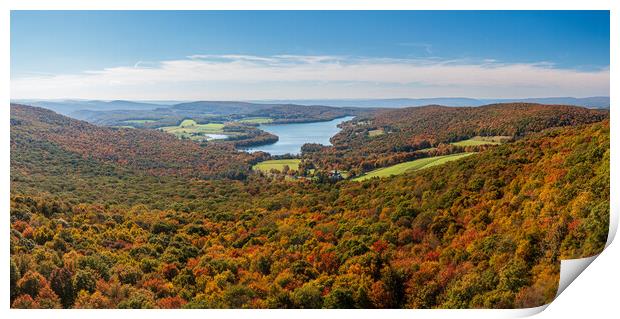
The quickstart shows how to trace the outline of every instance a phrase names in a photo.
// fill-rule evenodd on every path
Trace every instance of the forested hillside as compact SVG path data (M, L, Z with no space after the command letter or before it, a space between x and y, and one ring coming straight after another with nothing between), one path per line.
M248 117L266 117L273 118L274 123L296 123L318 121L327 121L346 116L366 115L375 112L377 108L336 107L317 105L275 104L270 104L228 101L199 101L177 104L167 107L160 107L153 110L122 109L98 111L87 109L74 112L71 115L79 119L86 120L97 125L121 126L131 120L142 119L152 120L152 122L142 123L138 127L153 128L168 125L175 125L187 118L191 118L203 121L231 121Z
M59 115L47 109L11 104L11 140L12 166L16 168L36 160L36 157L26 161L19 157L34 151L48 152L37 147L55 147L91 159L110 164L117 164L124 167L147 172L156 175L167 175L208 178L217 177L242 178L247 174L251 162L258 156L236 151L233 144L214 143L202 146L187 140L180 140L172 135L153 130L101 127Z
M506 103L489 105L478 107L456 107L430 106L381 111L367 116L360 116L342 125L342 131L332 138L333 148L323 148L318 152L308 152L307 156L320 165L361 172L425 156L417 151L437 147L432 154L443 155L462 150L451 147L447 143L468 139L477 136L506 136L510 138L520 138L530 133L552 127L569 126L597 122L609 117L609 112L605 110L594 110L571 106L531 104L525 103Z
M384 127L383 144L396 143L393 133L410 142L427 139L430 144L480 135L519 135L515 142L480 149L479 153L446 164L385 179L326 183L303 179L268 178L247 171L255 157L218 144L202 146L151 130L101 128L36 108L11 105L11 305L15 308L322 308L497 308L532 307L550 302L556 294L560 259L590 256L601 251L607 238L609 214L609 113L566 107L557 110L539 106L516 106L510 113L492 105L480 114L461 108L433 122L436 107L422 108L417 115L386 113L370 120L357 119L340 134L334 151L343 154L372 154L379 143L368 149L355 132ZM520 115L510 115L524 107L529 110Z
M250 113L251 116L265 117L274 118L273 123L279 124L290 123L299 123L321 121L327 121L347 116L352 116L373 114L378 109L370 108L338 107L333 107L317 105L312 105L306 106L290 104L285 104L283 105L277 105L267 108L263 108Z

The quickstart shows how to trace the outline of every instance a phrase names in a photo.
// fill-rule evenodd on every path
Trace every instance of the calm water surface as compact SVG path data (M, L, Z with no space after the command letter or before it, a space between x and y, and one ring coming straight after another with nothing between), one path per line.
M278 142L272 144L254 147L245 150L251 152L261 151L269 153L272 155L295 154L299 154L301 150L301 146L306 143L318 143L324 145L331 145L329 139L341 130L336 126L345 121L352 120L352 116L335 119L330 121L306 123L286 124L272 124L260 125L260 129L269 132L278 136L279 138Z

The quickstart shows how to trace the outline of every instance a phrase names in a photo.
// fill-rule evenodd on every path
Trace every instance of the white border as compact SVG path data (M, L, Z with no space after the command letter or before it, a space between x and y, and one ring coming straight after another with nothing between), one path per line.
M613 61L613 57L618 55L618 18L618 1L604 0L565 0L561 1L525 0L518 1L468 0L417 1L407 0L297 0L293 1L273 0L219 0L200 3L196 0L87 0L5 0L0 2L0 43L2 48L0 53L3 75L0 79L0 97L6 106L0 108L3 133L0 138L0 150L8 150L9 144L10 56L10 10L205 10L400 10L611 10L611 103L615 104L618 99L616 95L618 67ZM8 217L9 199L9 153L4 151L0 159L4 169L0 171L3 187L0 196L2 210L0 243L2 247L0 251L2 269L0 299L2 306L3 318L28 318L38 316L49 318L77 318L85 315L93 318L126 317L137 315L168 319L172 316L195 317L239 318L247 316L259 318L286 318L293 317L314 319L318 316L356 318L375 318L379 317L404 318L500 318L531 315L544 310L547 306L530 309L506 310L293 310L157 310L144 311L128 310L73 310L69 311L39 310L9 310L9 248L9 221ZM563 316L599 314L608 316L616 311L617 298L620 282L617 275L620 250L617 244L608 247L593 263L589 268L596 268L599 272L587 271L576 280L579 287L566 289L539 317L559 318ZM618 204L613 192L618 190L618 170L611 166L611 214L611 229L617 229L618 219ZM618 148L618 128L612 124L611 133L612 164L616 158L615 153ZM617 112L611 112L611 123L617 123ZM615 232L611 230L609 244Z

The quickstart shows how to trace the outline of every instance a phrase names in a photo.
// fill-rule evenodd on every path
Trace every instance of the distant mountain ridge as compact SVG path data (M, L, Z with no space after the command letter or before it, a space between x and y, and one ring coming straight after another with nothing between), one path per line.
M533 103L548 104L571 105L593 108L610 108L610 98L606 96L591 97L578 98L572 97L555 97L533 98L516 98L512 99L508 98L500 99L482 99L459 97L418 98L371 99L327 99L323 100L315 99L291 100L257 100L251 102L260 103L291 103L303 105L314 105L318 104L323 105L341 107L372 107L395 108L410 107L432 105L439 105L456 107L469 106L478 106L501 103Z
M227 115L233 114L248 113L259 110L270 108L279 105L277 104L262 104L239 101L197 101L193 102L181 103L173 105L170 108L174 110L195 111L203 112L207 111L214 114Z
M515 99L482 99L459 97L418 98L368 99L316 99L282 100L223 101L192 101L188 102L168 101L140 101L118 100L109 101L99 100L79 100L75 99L59 100L35 100L19 99L11 102L26 104L49 109L61 114L70 116L80 119L87 120L91 118L94 112L123 111L154 111L175 113L179 111L198 111L203 112L207 110L214 114L226 115L235 114L247 114L285 105L289 105L358 108L394 108L413 107L431 105L440 105L453 107L478 106L501 103L530 103L572 105L585 107L606 109L610 108L610 98L605 96L579 98L568 97L525 98Z
M153 110L159 108L169 107L169 105L155 103L120 100L107 101L97 100L20 100L13 100L12 103L20 103L49 109L63 115L70 115L75 112L84 110L95 111L129 110Z

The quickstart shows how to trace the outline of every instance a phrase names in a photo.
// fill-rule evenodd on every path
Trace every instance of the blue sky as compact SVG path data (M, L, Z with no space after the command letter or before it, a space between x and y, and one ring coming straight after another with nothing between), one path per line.
M12 11L11 16L11 73L13 98L85 98L178 99L343 98L460 96L479 97L525 97L571 95L609 95L609 14L605 11L490 12L418 11L337 11L181 12L159 11Z

